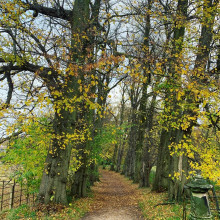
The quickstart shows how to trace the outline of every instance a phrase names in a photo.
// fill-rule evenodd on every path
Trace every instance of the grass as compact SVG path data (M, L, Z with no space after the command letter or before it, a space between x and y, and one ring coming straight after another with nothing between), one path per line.
M92 202L92 198L90 197L86 197L88 198L84 198L76 200L72 203L70 203L68 207L64 207L59 205L56 206L52 205L33 207L35 208L25 205L23 205L17 208L6 211L0 212L0 218L2 219L9 220L26 219L39 220L37 219L49 220L60 219L67 220L71 219L76 220L80 219L83 216L89 211L90 206Z
M152 192L150 188L146 188L144 189L140 189L142 192L142 197L140 198L139 205L140 209L141 209L145 219L152 220L157 219L161 219L177 220L181 220L183 215L183 205L181 204L169 204L169 202L167 202L167 193L160 193ZM187 209L189 215L189 206Z
M151 220L156 219L177 220L182 219L183 212L183 208L182 204L168 204L167 199L167 193L159 193L153 192L152 193L151 188L141 188L142 193L142 197L141 197L139 202L139 206L142 211L144 218ZM154 180L156 167L153 167L150 174L150 184L152 184Z
M5 219L12 220L14 220L24 218L29 218L34 219L36 216L36 212L32 210L26 205L23 205L17 208L13 209L12 209L9 211L5 217Z
M139 202L139 206L142 211L145 218L150 220L157 219L175 220L179 220L183 218L183 204L179 203L180 204L167 204L167 193L160 193L152 192L150 188L143 188L139 190L141 190L143 195L142 196ZM150 182L152 185L155 175L155 171L153 167L150 176ZM219 219L218 214L216 210L212 210L212 214L213 218L211 219ZM190 209L190 204L186 204L187 219L189 219ZM215 185L215 188L217 196L220 196L220 186ZM214 202L215 201L209 201L211 206L211 208L216 208ZM219 201L220 203L220 198ZM157 205L160 204L162 205Z

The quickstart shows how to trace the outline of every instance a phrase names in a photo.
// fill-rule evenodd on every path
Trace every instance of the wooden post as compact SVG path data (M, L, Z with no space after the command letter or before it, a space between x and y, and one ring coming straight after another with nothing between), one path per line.
M15 179L14 182L12 186L12 189L10 194L10 198L9 209L12 209L13 207L14 200L15 186Z
M2 183L3 181L2 189L1 202L1 209L0 209L2 212L3 208L3 201L4 191L5 181L3 179Z
M29 200L29 195L28 184L27 186L27 190L26 188L27 192L26 199L26 203L28 206Z
M22 201L22 181L21 183L20 194L20 198L19 205L21 205Z

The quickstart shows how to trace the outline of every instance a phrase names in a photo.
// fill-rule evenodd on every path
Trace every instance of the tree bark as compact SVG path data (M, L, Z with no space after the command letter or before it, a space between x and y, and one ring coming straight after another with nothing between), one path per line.
M71 195L76 197L77 198L85 197L87 192L87 186L88 174L87 161L87 157L84 152L84 151L86 148L85 146L81 146L80 150L78 151L77 156L81 158L79 160L81 164L77 171L75 173L73 178L73 182L71 186Z
M46 158L45 165L39 191L38 202L47 204L51 202L59 203L63 204L67 204L66 186L67 182L68 173L72 144L68 143L67 145L63 145L61 138L62 139L63 131L66 134L72 132L72 122L75 116L74 114L70 114L63 110L61 115L55 114L54 123L54 138L52 142L52 146L49 147L49 150Z
M177 197L177 192L181 191L179 182L174 178L172 179L168 177L173 175L176 170L178 170L178 156L175 155L171 156L172 148L170 152L169 146L173 143L178 144L182 138L182 129L174 128L170 125L168 125L164 124L165 129L162 130L160 143L159 150L159 154L157 162L157 166L156 175L153 187L154 190L159 191L168 189L170 199L179 199L179 194ZM174 21L175 25L180 22L180 25L176 25L174 29L173 39L171 52L171 56L169 64L169 73L172 78L169 83L170 86L177 86L182 87L177 83L181 82L180 76L176 72L178 69L178 58L182 51L184 37L185 31L185 21L187 14L188 0L178 0L177 8L177 12L180 17L181 21L177 20ZM169 104L167 101L165 104L165 109L169 109L169 114L171 117L173 112L179 113L175 118L181 118L181 111L178 100L176 99L176 95L168 89L166 92L165 99L169 99ZM185 179L181 176L181 177L180 178L182 182ZM184 175L182 171L183 167L181 166L181 174Z
M153 128L153 120L155 109L156 98L156 94L154 94L151 101L151 104L147 112L146 119L147 117L146 132L148 132L146 139L146 141L145 143L142 139L142 144L144 144L142 152L142 156L143 155L141 159L142 165L140 172L140 176L139 185L141 187L149 187L150 185L149 179L150 175L150 172L153 165L152 159L150 154L150 150L153 145L153 140L151 136L151 132Z
M124 143L121 143L123 144L119 146L118 154L117 159L116 168L116 172L120 172L121 170L121 166L122 160L124 153Z
M115 144L115 146L113 156L112 158L110 170L113 171L115 171L116 162L116 158L118 150L118 144Z
M129 145L127 153L125 160L124 169L123 173L128 177L133 180L134 180L135 175L136 161L136 151L137 133L137 123L136 108L132 108L132 112L131 117L132 117L131 122L132 125L130 129L129 136L128 145Z

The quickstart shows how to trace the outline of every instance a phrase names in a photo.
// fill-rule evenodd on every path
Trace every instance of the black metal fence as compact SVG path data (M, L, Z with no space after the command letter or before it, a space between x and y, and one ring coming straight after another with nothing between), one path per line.
M10 180L0 180L0 211L8 209L10 209L18 207L23 204L34 205L35 203L35 194L33 193L30 194L28 189L27 184L23 183L18 183L14 180L10 179Z

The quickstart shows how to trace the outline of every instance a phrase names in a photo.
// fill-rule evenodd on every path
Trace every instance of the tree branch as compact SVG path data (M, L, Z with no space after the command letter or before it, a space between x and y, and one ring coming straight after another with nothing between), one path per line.
M122 81L129 76L127 75L129 74L126 74L120 78L112 87L107 90L107 92L109 92L114 88Z
M21 134L23 133L22 129L21 131L15 132L11 135L0 140L0 144L4 143L5 141L9 140L14 137L16 137Z
M52 8L43 6L39 4L35 1L34 4L29 3L29 2L30 1L26 0L26 2L22 1L22 5L23 4L27 6L29 10L32 10L36 12L36 14L39 13L48 16L56 18L59 18L68 21L70 21L72 16L72 12L71 10L67 10L62 7L56 8Z
M5 73L7 79L8 85L9 88L7 97L6 102L6 109L9 105L11 100L14 87L13 84L10 73L10 71L7 71L6 74Z

